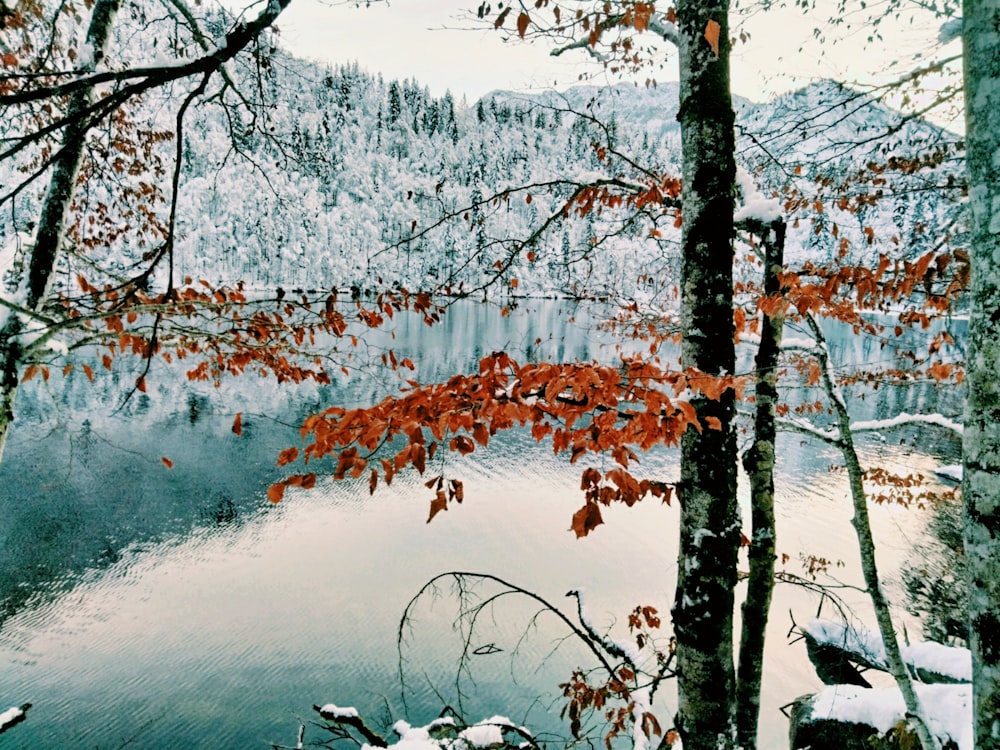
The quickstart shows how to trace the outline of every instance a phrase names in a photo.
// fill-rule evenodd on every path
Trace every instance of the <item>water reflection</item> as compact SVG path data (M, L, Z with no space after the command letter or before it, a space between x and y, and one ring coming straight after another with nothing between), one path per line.
M566 530L579 504L579 466L570 466L519 430L497 438L488 453L444 457L447 473L464 478L468 499L426 525L428 491L413 477L402 476L370 500L366 485L321 482L317 490L269 507L263 491L280 474L274 462L279 449L297 443L301 417L328 404L371 402L399 383L358 373L332 386L288 389L249 379L216 389L191 387L181 373L165 371L150 383L150 393L116 413L121 390L94 391L84 377L31 383L19 396L19 414L0 473L0 690L10 704L33 701L32 717L9 736L25 747L117 747L131 738L140 748L266 747L268 742L292 744L298 719L315 702L351 703L375 718L389 707L398 718L396 623L404 605L426 580L447 569L483 570L531 588L557 604L569 588L585 588L593 618L621 630L624 614L640 603L668 611L674 583L676 508L651 504L608 510L605 526L581 542ZM394 333L371 337L369 354L392 348L418 363L423 381L474 369L477 358L501 348L553 358L614 359L595 326L599 311L570 308L563 302L529 303L506 319L487 306L458 305L434 329L404 315ZM501 609L482 638L502 650L476 658L474 684L464 684L472 720L499 711L540 729L559 727L557 684L586 659L568 643L552 652L562 633L544 622L523 641L531 609ZM799 552L846 561L838 576L859 581L844 478L827 470L840 459L828 446L784 434L779 444L779 547L797 573ZM427 720L455 696L454 604L445 597L419 611L407 652L410 720ZM789 609L808 617L817 599L801 589L780 587L773 612L762 721L767 748L783 745L786 728L777 708L817 684L799 648L785 646ZM911 432L862 442L868 458L929 474L941 453L954 460L955 442L936 434L931 445ZM857 419L897 410L948 409L958 396L926 385L922 388L872 391L851 401ZM919 514L880 507L872 513L888 573L924 528ZM663 481L677 479L676 453L660 450L643 458L643 470ZM831 339L836 359L868 362L884 354L845 337ZM242 438L230 431L235 412L244 413ZM663 718L672 714L670 695L663 694ZM126 372L111 374L123 385L131 382ZM863 596L850 601L865 616Z

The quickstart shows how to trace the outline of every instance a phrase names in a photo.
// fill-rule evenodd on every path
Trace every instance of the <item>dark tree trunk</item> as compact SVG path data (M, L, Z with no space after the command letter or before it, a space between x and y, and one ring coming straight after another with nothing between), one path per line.
M733 640L733 614L740 521L736 498L737 447L733 429L734 395L730 389L718 401L696 396L692 401L703 430L688 429L682 439L681 476L678 491L681 509L678 579L673 615L678 661L678 727L687 750L732 748L735 741ZM680 108L683 153L682 232L682 365L710 375L732 374L735 368L732 275L733 258L734 120L729 83L728 0L683 0L676 7L679 32Z
M736 701L737 725L737 743L744 750L756 749L766 629L774 585L776 537L774 507L775 427L775 408L777 401L777 369L785 316L783 304L771 315L764 315L761 330L761 340L755 360L756 377L754 442L744 455L743 463L750 481L752 525L746 600L743 604ZM783 220L764 230L765 257L763 282L765 296L779 294L779 273L782 267L785 226Z
M965 543L969 598L970 646L973 658L973 703L976 750L1000 749L1000 417L1000 379L996 378L1000 365L1000 182L998 178L1000 155L1000 6L988 0L964 0L962 13L964 50L967 160L970 205L972 210L971 268L972 272L971 316L966 380L967 396L964 424L964 461Z

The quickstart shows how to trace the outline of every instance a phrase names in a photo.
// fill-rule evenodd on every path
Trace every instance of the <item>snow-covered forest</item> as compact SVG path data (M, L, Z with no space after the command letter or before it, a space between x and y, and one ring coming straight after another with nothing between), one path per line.
M545 219L560 212L574 185L600 178L621 177L641 164L668 174L679 170L680 146L676 83L644 88L624 83L609 87L580 86L547 94L494 93L474 103L432 95L417 81L387 81L352 64L325 68L275 49L266 67L239 70L264 106L258 116L214 98L195 106L187 117L183 137L183 168L177 211L176 269L217 286L243 280L253 287L346 288L472 289L478 287L518 240L529 238ZM871 98L823 80L764 105L737 99L740 161L766 193L779 197L797 218L789 242L789 259L825 262L920 256L940 243L943 234L961 232L959 194L946 177L959 166L953 155L958 136L916 119L906 118ZM504 281L516 280L517 293L629 297L675 283L678 234L670 217L606 209L555 221L503 273ZM96 137L114 156L104 165L93 162L73 234L81 265L69 259L70 271L102 266L126 272L146 250L135 217L164 222L169 202L149 172L167 174L173 158L172 114L161 115L163 91L151 91L133 112ZM40 197L28 190L0 220L0 245L9 246L16 230L29 235ZM114 153L115 127L144 143L146 153ZM0 164L0 184L14 185L20 177L9 159ZM865 169L872 160L889 165L887 174L872 175ZM824 194L837 188L836 200L824 205Z

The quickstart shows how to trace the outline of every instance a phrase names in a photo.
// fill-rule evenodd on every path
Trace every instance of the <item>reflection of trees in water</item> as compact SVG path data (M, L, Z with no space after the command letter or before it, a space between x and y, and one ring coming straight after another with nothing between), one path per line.
M929 536L915 547L913 553L902 570L902 578L907 600L907 611L921 619L923 634L926 639L948 644L966 645L968 637L968 624L966 620L968 591L965 576L965 564L963 548L962 509L960 500L938 503L933 507L928 525Z

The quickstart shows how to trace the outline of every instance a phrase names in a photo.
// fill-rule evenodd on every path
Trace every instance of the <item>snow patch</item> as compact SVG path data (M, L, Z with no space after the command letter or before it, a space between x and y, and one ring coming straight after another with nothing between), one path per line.
M802 721L807 722L828 719L871 726L883 734L889 731L907 716L901 692L894 688L874 689L851 685L837 685L828 687L816 694L813 700L811 714ZM961 750L973 750L972 731L972 690L970 685L928 685L916 684L915 688L928 716L929 729L942 741L953 740Z
M331 703L325 705L320 709L320 713L335 719L352 718L358 718L359 714L356 708L352 707L339 707Z
M743 205L738 207L734 214L734 221L755 221L765 224L769 224L781 218L783 214L781 203L776 199L764 197L757 188L751 175L740 166L737 170L736 183L739 188L743 201Z
M961 36L963 24L963 19L960 17L951 19L945 22L940 26L938 34L938 42L943 45L947 44L957 39Z
M2 730L14 723L24 716L24 712L22 708L18 707L11 707L0 714L0 730Z
M844 623L827 620L812 619L803 626L802 630L819 643L834 646L862 656L872 664L887 668L888 662L882 638L878 632L850 626ZM900 646L902 659L910 668L949 677L960 682L970 682L972 677L971 653L967 648L951 647L932 642L917 642Z
M944 465L935 469L935 474L943 478L953 481L957 483L961 483L963 478L963 466L959 464L953 464L951 465Z

